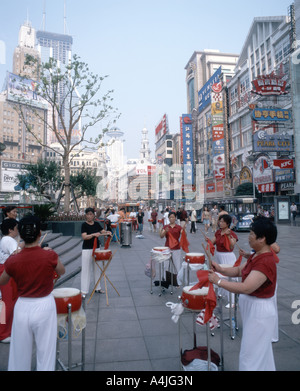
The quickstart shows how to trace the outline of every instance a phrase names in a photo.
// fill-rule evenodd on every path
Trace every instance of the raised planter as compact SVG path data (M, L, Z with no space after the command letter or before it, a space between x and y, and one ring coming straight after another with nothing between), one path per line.
M48 229L52 230L53 233L61 233L65 236L81 236L81 228L83 221L48 221Z

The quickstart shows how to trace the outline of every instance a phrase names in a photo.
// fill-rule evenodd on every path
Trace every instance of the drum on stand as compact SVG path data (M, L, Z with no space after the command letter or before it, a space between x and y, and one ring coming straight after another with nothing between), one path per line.
M194 311L200 311L204 309L205 309L206 298L208 294L208 287L205 287L197 289L191 291L192 287L193 286L185 286L183 289L181 296L182 305L187 309Z
M79 289L73 288L57 288L52 291L56 304L57 312L59 314L67 314L68 312L68 307L70 303L71 305L71 311L73 312L78 311L81 307L82 302L81 293Z
M110 250L106 250L96 249L94 253L94 257L96 261L104 261L109 260L112 254L112 251Z
M185 261L192 264L204 264L205 262L205 255L202 253L186 253L185 257Z

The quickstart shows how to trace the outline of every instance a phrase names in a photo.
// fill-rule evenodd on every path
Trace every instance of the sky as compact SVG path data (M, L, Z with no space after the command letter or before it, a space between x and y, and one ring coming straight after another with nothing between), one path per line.
M109 75L103 85L102 92L113 89L113 104L121 115L115 126L124 132L124 153L127 158L138 158L142 137L142 128L147 127L152 158L155 150L154 138L155 128L165 113L168 117L170 133L179 133L179 117L187 111L187 104L185 78L186 74L185 67L194 52L206 49L216 49L226 53L240 54L254 17L287 15L288 6L292 4L293 0L216 0L212 1L202 0L65 0L67 33L73 37L73 54L77 54L89 66L91 71L101 76ZM7 71L12 71L13 52L18 43L19 28L28 18L36 30L42 30L43 12L44 6L46 11L45 31L64 33L64 0L0 0L0 68L0 88L2 89ZM95 138L100 129L99 125L88 135Z

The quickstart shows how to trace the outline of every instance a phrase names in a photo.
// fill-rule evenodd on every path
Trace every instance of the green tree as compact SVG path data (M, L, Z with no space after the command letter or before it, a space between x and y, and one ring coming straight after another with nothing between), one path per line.
M16 108L24 123L28 132L33 135L37 142L44 147L50 148L46 141L40 139L35 131L27 120L27 111L30 110L47 126L48 131L52 131L56 137L57 141L62 148L62 152L55 150L54 151L61 156L64 173L64 183L65 187L64 202L64 208L65 212L69 212L70 200L70 164L72 159L71 152L76 148L84 149L84 144L92 144L96 146L101 142L103 136L119 116L116 109L111 105L113 100L112 95L113 91L109 90L99 98L97 98L104 81L108 76L101 77L90 72L89 67L86 63L82 62L78 56L74 55L68 65L62 68L56 60L51 57L47 63L40 64L32 56L28 56L24 64L38 67L37 73L39 76L39 81L36 87L36 94L46 102L48 106L48 119L50 113L51 121L49 122L46 117L33 107L28 105L25 101L19 98L19 103ZM101 132L93 139L87 139L87 131L105 120L106 126L102 126ZM65 91L64 96L62 96L61 90ZM67 113L66 117L63 113Z
M36 164L32 163L26 166L26 174L18 174L17 176L19 184L18 185L21 189L31 191L29 192L33 193L38 196L43 196L51 202L55 202L55 193L61 186L63 182L63 178L61 176L61 168L58 164L53 161L49 161L40 159Z
M75 197L77 199L82 197L85 196L89 197L90 196L95 197L97 185L98 183L96 175L96 169L92 169L83 168L75 174L71 175L70 179L70 183L71 183L74 189Z

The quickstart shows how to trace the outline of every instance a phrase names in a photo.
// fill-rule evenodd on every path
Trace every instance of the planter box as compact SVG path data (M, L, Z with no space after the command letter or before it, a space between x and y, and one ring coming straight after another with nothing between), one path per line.
M81 228L83 221L49 221L48 224L48 229L52 230L53 233L61 233L65 236L74 236L81 237Z

